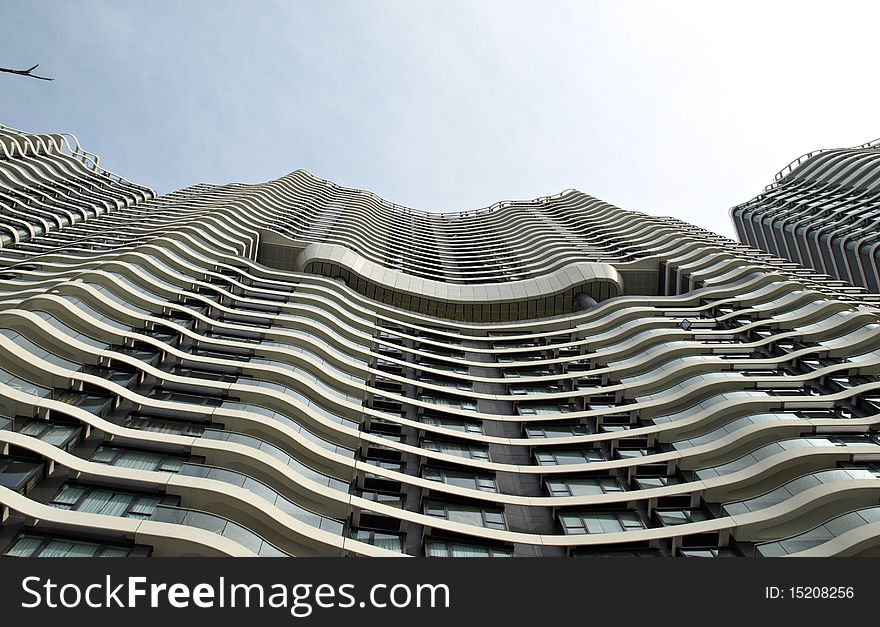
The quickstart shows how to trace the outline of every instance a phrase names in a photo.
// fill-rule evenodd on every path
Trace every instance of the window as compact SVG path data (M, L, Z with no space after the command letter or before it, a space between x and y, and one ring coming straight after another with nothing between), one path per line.
M489 461L488 447L472 444L457 443L427 439L423 441L423 447L427 450L473 459Z
M493 547L468 544L442 540L428 539L425 545L425 554L429 557L512 557L512 550L508 548Z
M188 422L155 418L137 417L131 417L123 423L125 427L135 429L153 432L174 434L200 437L204 432L204 426L199 424Z
M426 344L421 344L418 349L423 352L443 357L459 360L464 360L465 356L463 352L457 351L442 347Z
M4 486L24 494L31 490L42 478L43 474L44 462L27 461L10 458L0 457L0 486Z
M671 526L706 520L710 518L706 513L701 510L693 510L684 509L680 510L654 510L658 519L663 526Z
M172 472L178 472L184 464L186 458L178 456L149 452L145 452L129 449L102 446L98 448L92 457L90 461L116 466L141 470Z
M464 366L442 362L437 362L425 360L419 360L418 365L434 369L457 374L468 374L468 368Z
M550 394L557 393L561 391L559 387L552 385L528 384L530 385L510 385L509 387L511 395L528 395L526 396L545 394Z
M645 548L621 549L616 549L610 548L606 550L600 549L574 549L571 553L572 557L608 557L612 558L619 557L626 557L630 558L634 557L643 558L647 557L654 558L661 557L660 551L656 549Z
M731 552L716 548L714 549L683 549L679 550L678 555L681 557L695 557L700 558L723 557L732 556Z
M449 521L495 529L506 530L506 525L503 513L503 508L489 504L473 505L461 503L452 503L434 500L425 500L422 511L427 515L445 519Z
M560 521L566 534L588 534L621 532L646 528L635 512L627 511L597 512L563 512L559 514Z
M377 430L377 427L381 428L380 423L377 421L372 423L370 433L383 439L393 442L403 443L405 440L405 436L399 434L384 432ZM385 447L382 443L374 442L369 442L369 446L376 447L385 448L389 450L397 450L390 447Z
M616 492L623 492L624 490L616 478L612 477L598 477L596 478L555 478L546 480L546 486L551 496L585 496Z
M524 428L527 438L544 438L567 437L585 435L588 433L586 426L579 424L560 424L556 425L528 425Z
M373 545L382 548L403 553L403 534L366 529L352 529L350 535L355 540Z
M377 455L383 451L372 446L364 458L365 462L371 465L396 472L404 472L405 464L397 459L386 459Z
M534 341L529 342L519 341L512 341L508 342L493 342L491 346L495 349L502 350L520 348L535 348L540 346L540 344Z
M367 500L399 508L403 508L403 498L401 494L382 491L370 490L363 490L361 493L361 497Z
M669 478L664 476L659 476L655 477L635 477L634 481L638 489L647 489L665 487L663 486L669 485Z
M513 369L507 368L502 371L503 376L506 378L535 377L548 377L557 373L547 369Z
M150 518L160 500L157 496L141 496L133 493L117 492L84 485L68 484L63 486L49 504L59 509L130 518L146 519Z
M541 353L522 353L514 355L497 355L497 363L510 363L532 361L539 361L543 359Z
M635 448L631 449L617 449L615 452L615 456L618 458L623 459L641 457L648 455L648 449L642 448Z
M604 423L599 425L600 432L605 433L623 432L627 431L631 428L629 424L613 424Z
M48 537L23 533L18 536L12 545L4 554L5 556L22 557L128 557L133 550L129 547Z
M71 447L80 439L81 427L68 425L63 425L40 420L33 420L23 425L19 433L31 436L58 447L67 450Z
M529 405L521 405L517 408L520 415L550 415L562 413L568 413L572 411L570 406L567 404L533 404Z
M453 409L472 411L477 411L477 404L473 400L448 397L441 397L424 394L422 394L419 400L436 405Z
M385 331L380 330L377 335L378 338L382 340L387 340L392 342L396 344L401 344L405 341L404 338L391 334Z
M422 476L427 479L465 488L482 490L489 492L497 492L497 486L493 476L486 474L477 474L446 469L442 469L426 467L423 471Z
M464 432L482 434L483 431L481 423L470 421L459 420L457 419L426 414L421 419L423 423L445 428Z
M164 389L160 387L156 387L149 393L149 397L162 401L217 407L223 403L222 398L218 396L211 396L203 393L195 394L187 393Z
M539 465L552 465L575 464L603 461L606 459L601 451L592 449L542 449L535 451L535 459Z
M446 388L463 390L468 391L472 390L473 386L471 382L461 379L455 379L443 378L435 376L424 375L418 380L422 383Z
M79 407L97 416L102 416L111 408L113 401L111 397L102 395L81 393L72 390L68 390L57 395L55 399L66 404Z

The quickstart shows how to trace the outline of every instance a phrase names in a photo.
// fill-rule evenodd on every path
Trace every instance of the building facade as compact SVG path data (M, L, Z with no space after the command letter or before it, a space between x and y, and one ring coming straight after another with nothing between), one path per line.
M365 191L343 188L300 171L260 185L197 185L163 196L104 170L70 136L30 134L2 127L0 143L0 553L7 555L178 556L182 555L409 556L738 556L874 554L880 550L880 439L875 433L880 402L880 318L869 293L789 261L675 220L626 211L574 190L529 201L505 202L477 211L437 214L393 205Z
M775 255L788 259L839 280L880 293L880 165L880 139L854 148L814 151L795 160L775 176L774 181L756 198L731 209L731 215L740 241Z

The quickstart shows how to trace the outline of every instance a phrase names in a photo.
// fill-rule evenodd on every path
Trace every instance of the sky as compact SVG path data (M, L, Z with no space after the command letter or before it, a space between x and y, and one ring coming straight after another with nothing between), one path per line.
M110 170L164 193L197 183L264 182L300 168L347 187L366 188L395 203L435 211L474 209L507 199L529 199L574 188L626 209L676 217L733 238L728 208L757 196L783 166L809 150L856 145L880 137L880 81L876 81L878 2L750 2L500 0L268 1L7 0L0 2L0 67L26 68L36 63L52 83L0 73L0 123L31 132L70 132Z

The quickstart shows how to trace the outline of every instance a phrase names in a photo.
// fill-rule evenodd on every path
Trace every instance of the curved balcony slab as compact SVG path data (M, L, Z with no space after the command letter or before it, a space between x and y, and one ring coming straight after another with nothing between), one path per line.
M469 322L517 320L571 313L579 308L575 296L582 293L599 302L623 293L624 281L620 272L611 264L596 262L576 262L537 277L500 283L456 284L416 277L375 263L346 247L334 244L301 242L270 231L262 231L259 260L270 267L285 270L312 273L340 279L351 288L366 296L390 305L427 315Z

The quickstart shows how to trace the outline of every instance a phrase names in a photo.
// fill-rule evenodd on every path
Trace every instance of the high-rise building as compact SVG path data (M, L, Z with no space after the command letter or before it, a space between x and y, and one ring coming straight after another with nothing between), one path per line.
M198 185L162 196L110 173L68 136L28 134L3 127L0 142L0 551L7 555L114 555L714 556L871 554L880 551L880 439L875 432L880 408L880 317L865 291L679 221L620 209L576 191L457 213L429 213L393 205L365 191L343 188L300 171L261 185Z
M880 139L852 148L814 151L795 160L776 175L773 182L756 198L731 209L731 215L740 241L851 284L864 287L875 293L880 293L880 154Z

